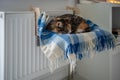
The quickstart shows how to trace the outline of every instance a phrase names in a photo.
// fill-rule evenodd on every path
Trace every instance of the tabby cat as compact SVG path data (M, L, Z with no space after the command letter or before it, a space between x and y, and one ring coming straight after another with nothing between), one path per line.
M90 30L90 28L86 22L86 20L79 16L72 14L63 14L65 15L58 16L53 19L47 24L46 29L46 30L50 30L57 33L62 34L68 34L66 33L73 34L86 32L89 32Z

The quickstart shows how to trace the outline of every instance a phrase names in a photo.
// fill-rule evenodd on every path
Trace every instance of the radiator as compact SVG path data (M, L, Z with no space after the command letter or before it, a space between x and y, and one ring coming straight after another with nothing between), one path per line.
M27 11L25 12L0 12L0 18L3 23L0 23L0 29L4 28L4 31L2 36L4 36L4 46L1 45L0 47L4 47L4 51L0 53L1 55L5 55L0 57L2 59L1 62L1 63L5 63L1 65L3 66L1 67L0 67L1 70L3 69L2 67L4 67L4 71L0 73L0 77L1 75L3 78L3 80L31 80L37 77L45 74L49 72L48 66L48 62L46 58L42 53L39 47L37 45L36 47L35 28L35 24L34 13L32 12ZM2 25L3 24L5 25Z

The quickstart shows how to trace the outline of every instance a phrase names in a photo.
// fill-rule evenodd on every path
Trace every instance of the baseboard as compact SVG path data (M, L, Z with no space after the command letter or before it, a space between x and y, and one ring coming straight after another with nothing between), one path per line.
M76 72L75 72L72 79L68 79L70 78L67 76L63 79L61 80L88 80L86 79L81 76Z
M66 78L68 75L68 65L64 66L63 67L58 69L52 73L50 72L49 72L46 74L38 77L32 80L62 80L66 79Z

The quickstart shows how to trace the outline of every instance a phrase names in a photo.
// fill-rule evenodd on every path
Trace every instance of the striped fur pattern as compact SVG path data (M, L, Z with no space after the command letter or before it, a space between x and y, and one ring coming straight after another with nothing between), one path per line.
M71 14L63 14L65 15L58 16L51 20L46 27L46 29L57 33L62 34L70 33L71 34L85 32L89 32L90 31L90 27L87 25L86 20L79 16Z

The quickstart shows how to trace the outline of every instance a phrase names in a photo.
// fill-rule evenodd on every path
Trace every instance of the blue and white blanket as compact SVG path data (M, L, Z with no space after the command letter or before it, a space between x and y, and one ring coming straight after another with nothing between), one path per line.
M44 29L46 25L47 21L46 14L44 11L39 18L38 23L38 29L40 40L40 46L43 52L46 56L48 59L50 63L49 66L52 72L53 71L60 67L68 62L75 66L76 60L79 59L81 60L82 58L87 57L93 57L96 52L100 52L104 50L111 49L113 49L115 46L115 39L113 35L111 33L101 29L100 28L99 26L95 24L91 21L90 20L86 20L88 25L90 26L92 30L91 32L76 34L58 34L54 32L48 31Z

